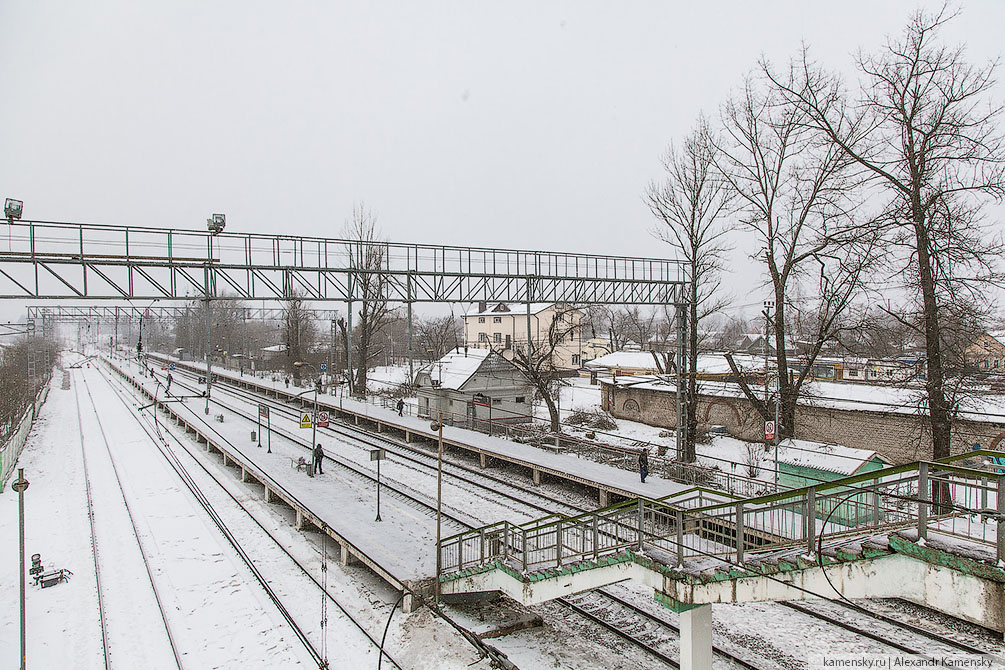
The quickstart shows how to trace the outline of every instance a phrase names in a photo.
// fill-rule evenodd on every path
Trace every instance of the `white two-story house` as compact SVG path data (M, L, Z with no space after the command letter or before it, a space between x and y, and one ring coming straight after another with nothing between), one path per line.
M517 351L522 351L528 340L528 307L526 303L490 303L482 302L476 304L463 316L464 326L464 342L467 347L491 349L511 361ZM584 346L582 328L583 312L570 306L556 303L531 303L529 307L530 319L530 340L538 347L549 347L550 337L556 337L553 359L557 369L576 370L583 364Z

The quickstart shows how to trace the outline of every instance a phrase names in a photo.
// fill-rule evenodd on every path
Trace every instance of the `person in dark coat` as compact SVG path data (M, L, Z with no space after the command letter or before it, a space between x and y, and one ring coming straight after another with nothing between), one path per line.
M166 393L170 396L170 389L172 381L172 376L170 372L167 375Z
M314 470L316 474L323 474L322 466L322 462L324 457L324 453L322 447L320 443L318 443L315 448L313 452L314 466Z
M397 407L398 415L403 417L403 413L404 403L403 399L399 399L397 402Z
M645 483L646 478L648 475L649 470L648 459L648 449L643 449L639 456L639 467L641 479L641 483Z
M288 376L285 379L285 385L288 390L289 386L290 380Z

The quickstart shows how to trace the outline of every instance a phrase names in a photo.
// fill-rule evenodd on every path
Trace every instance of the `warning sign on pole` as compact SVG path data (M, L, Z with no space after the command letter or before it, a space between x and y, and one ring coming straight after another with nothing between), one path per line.
M765 440L773 440L775 437L775 421L766 421L764 429L765 431Z
M300 423L300 428L312 428L312 423L310 414L304 413L301 418Z
M269 418L269 407L264 404L260 403L258 406L259 416L263 418Z
M327 411L320 411L317 416L317 427L329 427L329 415Z

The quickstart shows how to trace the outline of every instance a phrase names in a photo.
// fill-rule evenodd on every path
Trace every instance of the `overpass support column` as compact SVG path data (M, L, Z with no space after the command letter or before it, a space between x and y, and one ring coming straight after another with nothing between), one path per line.
M711 606L706 604L694 607L685 611L680 614L680 670L712 670L712 627Z

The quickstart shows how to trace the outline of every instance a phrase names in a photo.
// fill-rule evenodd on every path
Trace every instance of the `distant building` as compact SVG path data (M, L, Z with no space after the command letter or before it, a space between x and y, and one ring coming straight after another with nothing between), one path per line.
M597 337L595 337L584 341L582 345L582 361L584 364L589 361L594 360L602 356L612 353L612 349L609 340Z
M656 360L656 355L664 362L668 359L667 354L637 351L618 351L588 362L584 367L605 376L626 376L660 374ZM697 362L697 379L702 380L733 380L733 374L723 354L718 353L699 354ZM763 378L763 358L744 354L734 354L733 357L741 372L751 379ZM672 365L675 361L675 356L671 353L668 360Z
M965 365L969 368L992 373L1005 373L1005 332L1001 331L983 332L964 352Z
M457 347L437 361L425 365L417 371L415 378L418 400L419 416L435 419L442 415L445 423L462 425L481 430L488 430L488 425L530 422L534 389L522 371L499 354L487 349Z
M288 349L286 344L271 345L273 346L264 347L260 350L264 361L273 361L285 356Z
M479 302L463 316L464 328L464 344L470 348L490 349L511 361L517 351L523 351L528 339L528 306L524 303L495 303ZM554 352L554 366L561 370L577 370L582 364L584 355L581 323L584 315L582 311L566 305L551 303L531 303L529 308L530 316L530 341L537 345L549 343L549 331L556 320L555 332L561 335L561 342L556 345Z

